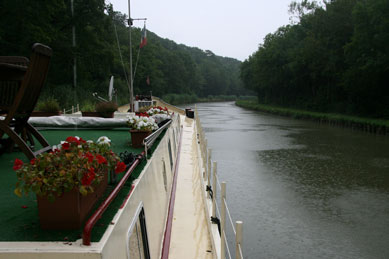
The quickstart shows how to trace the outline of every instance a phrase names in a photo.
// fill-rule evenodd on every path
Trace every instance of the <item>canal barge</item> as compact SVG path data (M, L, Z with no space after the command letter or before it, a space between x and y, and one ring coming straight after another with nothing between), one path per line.
M103 197L88 216L81 228L74 230L43 230L40 226L35 195L24 196L20 198L13 193L15 187L16 177L12 169L15 158L23 159L23 153L19 152L3 153L0 158L1 168L2 200L1 211L0 258L73 258L220 258L220 235L217 225L211 222L212 201L207 188L208 174L204 138L199 121L188 117L183 110L165 103L156 97L155 104L167 107L173 114L171 121L146 139L142 148L130 149L130 135L127 128L86 129L78 127L56 129L47 125L39 131L52 143L57 143L68 136L79 136L85 139L97 138L103 135L111 139L113 152L135 152L135 161L126 170L116 182L112 181ZM115 117L122 117L126 114L116 113Z

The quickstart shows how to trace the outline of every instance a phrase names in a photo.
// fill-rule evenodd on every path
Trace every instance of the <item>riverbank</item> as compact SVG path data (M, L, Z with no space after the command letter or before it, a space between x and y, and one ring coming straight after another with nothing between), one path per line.
M283 116L292 117L298 119L306 119L316 121L322 123L326 123L334 126L347 127L353 129L360 130L371 133L389 135L389 120L385 120L373 119L336 114L315 112L308 111L267 105L260 104L255 101L237 100L235 103L237 106L245 108L269 113Z
M206 97L198 97L197 95L193 94L168 94L161 97L163 98L161 99L168 103L175 105L186 104L191 103L212 102L223 102L228 101L247 100L256 100L256 96L247 96L225 95L209 95Z

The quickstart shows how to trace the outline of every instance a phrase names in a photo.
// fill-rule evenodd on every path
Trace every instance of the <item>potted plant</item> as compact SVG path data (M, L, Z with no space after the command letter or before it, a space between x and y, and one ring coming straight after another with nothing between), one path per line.
M75 229L80 228L83 222L93 206L103 193L107 185L108 175L108 171L113 170L117 173L124 171L126 166L110 148L110 140L106 137L100 137L96 142L83 140L82 138L70 136L58 146L54 146L50 153L44 153L39 155L28 163L24 163L18 159L15 160L13 169L15 170L18 180L16 184L15 194L19 196L23 193L27 194L31 191L35 193L37 197L39 217L42 228L49 229Z
M95 109L100 115L101 117L108 118L113 118L114 116L114 112L118 110L118 105L115 103L110 101L108 102L100 102L96 104Z
M158 107L153 107L149 109L146 113L153 118L158 125L160 127L166 123L167 121L171 119L171 115L166 107L156 106Z
M83 117L99 117L99 115L95 110L95 105L92 103L88 101L84 103L81 108L81 112Z
M137 148L142 147L143 139L147 137L154 130L158 129L158 125L156 124L154 119L150 117L146 114L141 114L145 116L137 116L137 115L129 117L127 123L130 128L132 147Z
M37 103L37 111L33 111L31 116L36 117L38 116L42 117L53 116L57 116L61 114L59 105L58 101L54 98L52 97L50 97L44 101L41 101Z

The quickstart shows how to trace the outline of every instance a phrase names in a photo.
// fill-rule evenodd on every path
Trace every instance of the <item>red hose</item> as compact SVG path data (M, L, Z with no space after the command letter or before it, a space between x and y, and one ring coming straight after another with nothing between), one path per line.
M136 159L129 169L127 171L113 191L110 194L104 201L90 218L89 218L84 227L82 238L83 238L83 245L88 246L90 246L91 242L91 232L93 228L96 223L101 217L107 208L112 202L122 188L129 177L132 173L133 171L140 162L140 161L144 156L145 152L142 152ZM132 187L131 192L133 189Z

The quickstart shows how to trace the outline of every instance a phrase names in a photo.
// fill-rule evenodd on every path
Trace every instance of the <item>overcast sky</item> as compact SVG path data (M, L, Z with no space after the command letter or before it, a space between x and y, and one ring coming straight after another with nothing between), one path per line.
M131 0L131 14L132 18L147 18L146 28L163 38L167 38L177 43L199 48L205 50L210 50L217 55L236 58L242 61L246 59L254 52L258 49L258 44L262 43L265 36L269 33L273 33L279 27L289 23L288 5L292 0L175 0ZM112 3L115 11L119 11L128 15L128 0L105 0ZM143 27L143 22L139 21L135 21L134 26L139 27Z

